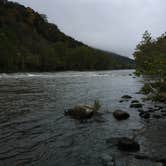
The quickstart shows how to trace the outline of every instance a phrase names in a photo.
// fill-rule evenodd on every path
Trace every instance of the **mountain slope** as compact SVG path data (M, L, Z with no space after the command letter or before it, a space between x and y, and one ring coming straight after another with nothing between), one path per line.
M0 0L0 72L4 72L43 71L73 70L98 70L115 69L134 68L134 61L128 58L117 55L89 47L82 43L77 41L61 32L55 24L48 23L44 15L41 15L30 8L27 8L17 3L9 2L6 0Z

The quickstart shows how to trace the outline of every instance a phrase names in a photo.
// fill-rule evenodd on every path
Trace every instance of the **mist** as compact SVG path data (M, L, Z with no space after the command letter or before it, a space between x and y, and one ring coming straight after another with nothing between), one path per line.
M158 1L150 0L101 0L51 0L47 1L35 0L18 0L16 1L26 6L29 6L40 13L46 14L48 18L49 22L55 23L59 28L63 32L68 35L93 47L117 53L128 57L133 58L132 55L136 46L141 39L143 32L147 30L152 33L155 38L165 32L166 26L165 18L166 12L166 0L156 0Z

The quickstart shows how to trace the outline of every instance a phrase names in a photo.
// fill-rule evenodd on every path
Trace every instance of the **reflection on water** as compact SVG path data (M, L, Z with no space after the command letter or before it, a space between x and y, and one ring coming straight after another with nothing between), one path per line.
M21 165L60 166L64 166L68 165L73 166L90 166L94 165L97 166L101 165L100 159L101 153L111 152L111 148L106 145L105 141L111 137L132 135L133 130L141 128L143 125L136 111L130 110L128 102L118 103L122 95L127 94L132 96L136 99L140 99L142 97L140 94L136 94L142 85L142 81L141 78L133 78L128 75L134 71L130 70L118 71L83 72L74 72L42 73L30 73L24 74L20 73L14 74L1 74L0 77L0 157L0 165ZM103 118L106 120L102 123L98 123L97 121L89 121L86 123L81 123L72 119L65 117L63 113L65 109L69 108L79 103L85 103L89 104L98 98L102 103ZM130 119L121 123L117 122L112 116L111 112L118 108L124 109L132 115Z

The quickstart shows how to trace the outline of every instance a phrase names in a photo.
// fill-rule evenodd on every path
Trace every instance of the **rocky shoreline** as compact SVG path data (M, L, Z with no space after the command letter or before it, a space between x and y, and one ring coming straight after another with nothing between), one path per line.
M119 102L122 103L122 102L126 102L130 103L129 106L133 111L137 111L138 112L140 117L145 123L143 128L134 132L132 137L126 137L110 138L106 140L106 144L119 150L119 153L106 154L102 154L101 157L101 162L103 166L118 166L122 164L126 165L127 166L143 166L147 163L153 166L165 166L166 164L166 157L161 155L162 154L157 154L157 152L153 153L149 152L147 153L145 149L146 145L145 144L146 141L140 142L142 141L141 139L148 135L152 135L156 133L155 128L160 126L161 125L161 121L166 123L166 107L165 103L158 102L154 102L149 106L143 99L140 101L128 95L123 95L125 96L122 96ZM71 111L71 109L66 113L65 114L77 119L90 119L96 117L97 114L99 109L97 111L93 112L94 108L92 105L88 106L87 105L83 105L81 106L75 106ZM130 118L130 113L126 111L118 109L114 111L113 110L112 114L115 119L121 123L122 123ZM166 141L163 141L163 146L166 145ZM154 138L153 136L148 139L152 139L152 143ZM162 128L162 131L158 131L160 132L164 132L163 130L166 128ZM102 115L101 113L99 118L99 120L102 116ZM92 111L87 111L90 109ZM123 156L118 156L121 154ZM77 114L77 116L73 115ZM78 115L79 113L80 115L79 117ZM161 140L157 140L155 141L159 141Z

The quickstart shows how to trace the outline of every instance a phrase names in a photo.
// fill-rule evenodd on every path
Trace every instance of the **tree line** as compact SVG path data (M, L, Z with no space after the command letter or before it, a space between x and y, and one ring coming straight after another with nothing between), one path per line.
M147 30L143 35L142 41L137 45L134 55L136 63L136 73L139 74L151 75L153 81L146 83L145 84L141 91L146 94L152 94L148 97L155 101L159 101L165 103L166 101L166 33L163 34L154 40L151 35Z
M145 31L144 35L143 33L142 41L138 44L134 53L135 61L136 61L137 71L144 74L149 74L159 76L162 80L166 80L166 33L162 34L160 37L156 38L157 39L152 38L151 34L147 31Z

